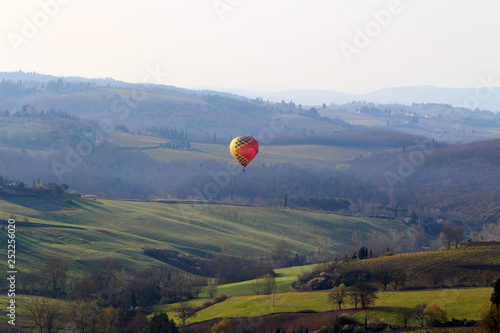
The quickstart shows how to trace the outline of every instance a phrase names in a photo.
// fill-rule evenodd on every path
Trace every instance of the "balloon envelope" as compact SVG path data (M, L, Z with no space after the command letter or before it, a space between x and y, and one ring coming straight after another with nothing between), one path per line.
M249 164L259 151L259 145L256 139L249 136L240 136L233 139L230 144L230 150L235 159L244 167Z

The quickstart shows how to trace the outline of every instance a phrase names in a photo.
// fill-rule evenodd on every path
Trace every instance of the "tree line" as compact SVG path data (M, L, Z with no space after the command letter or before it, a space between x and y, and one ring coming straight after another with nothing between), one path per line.
M93 327L99 327L97 331L110 332L117 329L121 330L125 329L130 332L142 332L153 321L148 321L145 316L149 313L149 309L152 305L184 301L198 297L203 287L207 285L207 278L193 275L175 269L149 268L143 271L127 272L122 268L118 260L111 258L102 259L98 266L86 272L78 279L69 279L69 263L58 257L48 257L41 268L35 272L25 275L20 284L20 292L24 294L42 296L53 300L35 298L27 305L28 315L36 326L44 331L56 332L70 323L80 332L92 331ZM65 300L69 305L65 310L62 306L62 302L57 300ZM79 327L83 325L86 329Z
M226 250L223 245L219 254L207 255L208 258L203 259L196 257L185 256L173 250L148 248L143 249L143 253L179 269L194 274L214 278L220 283L232 283L255 279L268 275L274 275L273 269L283 267L306 265L306 256L293 253L289 244L284 240L279 240L273 246L269 252L267 257L261 258L256 256L252 253L243 253L239 255L230 255L226 253Z

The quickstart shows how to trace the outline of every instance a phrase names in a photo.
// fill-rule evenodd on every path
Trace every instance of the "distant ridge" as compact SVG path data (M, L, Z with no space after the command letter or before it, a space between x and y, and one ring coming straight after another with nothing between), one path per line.
M4 79L8 81L9 80L16 82L20 80L27 83L32 82L47 82L62 79L67 82L75 83L80 82L94 84L98 86L108 86L122 88L130 88L138 85L155 86L165 89L188 95L218 95L224 97L239 99L248 99L240 95L225 92L203 89L205 90L195 90L168 85L143 83L138 82L134 83L126 82L107 77L108 78L87 78L75 76L56 76L34 72L26 72L22 71L10 72L0 72L0 80Z
M232 89L222 89L218 91L207 89L194 90L167 85L154 85L167 89L186 94L201 95L218 95L238 99L254 98L259 97L275 102L279 102L283 100L287 102L291 101L306 106L315 106L335 104L341 104L361 101L384 104L389 104L393 103L410 105L414 103L430 103L447 104L457 107L463 107L473 109L477 108L496 112L500 112L500 87L487 87L481 86L478 80L478 88L448 88L429 86L413 86L384 88L364 94L354 94L325 90L291 90L272 93L257 92ZM116 80L112 78L86 78L74 76L61 77L33 72L16 71L18 72L0 72L0 79L19 81L17 80L45 82L62 79L68 82L81 82L90 83L100 86L131 87L142 83L132 83Z
M284 100L288 102L292 100L297 104L316 106L324 104L328 105L332 103L337 104L349 103L355 101L363 101L383 104L396 103L410 105L413 103L428 103L449 104L455 107L476 108L498 112L500 109L500 87L482 87L479 93L476 92L478 88L446 88L430 86L409 86L405 87L386 88L363 94L353 94L324 90L292 90L266 94L260 94L262 98L278 102ZM241 91L241 93L248 97L257 97L250 92L246 93Z

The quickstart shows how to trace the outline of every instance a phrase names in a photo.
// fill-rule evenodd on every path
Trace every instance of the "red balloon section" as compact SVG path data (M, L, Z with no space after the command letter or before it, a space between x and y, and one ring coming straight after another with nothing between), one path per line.
M245 168L253 159L259 151L259 145L257 141L253 138L249 136L239 136L231 141L230 146L230 150L235 159Z

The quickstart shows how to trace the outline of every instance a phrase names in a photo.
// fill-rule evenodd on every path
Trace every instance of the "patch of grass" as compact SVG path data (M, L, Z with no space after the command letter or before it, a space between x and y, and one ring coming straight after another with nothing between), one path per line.
M275 294L274 308L272 301L272 295L264 295L248 296L232 297L220 303L214 305L197 313L195 317L189 319L186 323L187 324L218 318L233 317L257 317L273 313L296 312L308 310L312 310L317 312L328 311L332 309L327 301L328 293L292 293L287 293ZM170 317L179 322L176 314L174 310L176 305L174 304L167 305L155 308L155 312L167 312Z
M280 163L289 163L298 165L304 167L325 167L330 168L344 164L356 157L363 155L367 155L374 150L371 148L333 147L328 146L312 145L267 146L261 145L258 156L251 164L256 165L263 164L268 165L272 165ZM215 160L225 162L235 162L229 150L229 146L212 144L192 143L192 148L188 150L176 150L163 148L147 150L144 152L156 160L165 162L180 161L188 161Z
M277 277L292 277L294 278L306 272L311 271L318 266L317 264L314 264L310 265L300 266L284 268L276 269L274 271Z
M110 142L123 147L134 147L138 148L151 147L157 146L162 143L168 142L170 140L155 137L145 136L126 133L118 132L111 132L107 138Z
M257 280L249 280L245 281L236 283L226 284L218 286L217 293L218 295L222 294L226 294L232 297L235 296L251 296L255 294L251 289L252 284ZM276 277L276 293L282 293L291 291L291 283L297 276L286 276L284 277ZM200 296L203 297L208 297L207 293L201 293Z
M216 160L220 162L229 162L234 160L227 146L208 144L192 143L192 148L188 150L179 150L163 148L153 149L145 151L146 154L158 161L167 162L180 161L191 162L205 160Z
M416 291L394 292L381 292L377 294L379 298L374 305L367 312L368 319L379 320L383 318L387 323L402 325L398 322L397 315L402 308L414 308L417 304L424 303L430 304L434 303L447 312L449 321L453 318L461 320L465 319L470 320L480 320L483 311L488 308L490 303L489 299L493 288L461 288L459 289L439 289ZM358 313L352 317L359 322L364 322L365 313Z
M397 314L400 309L407 307L413 307L418 303L437 304L447 312L449 318L475 320L479 320L482 312L488 306L492 288L465 288L461 289L442 289L415 291L377 292L378 298L373 306L369 307L366 313L368 320L383 320L391 324L399 325ZM218 318L233 317L256 317L274 313L291 312L297 312L309 310L320 312L334 310L338 308L330 303L328 297L329 292L306 292L302 293L292 292L275 294L274 308L272 304L272 295L244 296L232 297L221 303L216 304L197 313L195 317L190 319L187 323L194 323ZM175 303L154 308L156 312L166 311L170 317L179 322L174 311ZM352 316L357 321L363 324L365 317L365 311ZM343 309L353 309L353 304L349 303L343 305ZM195 300L193 305L201 301Z

